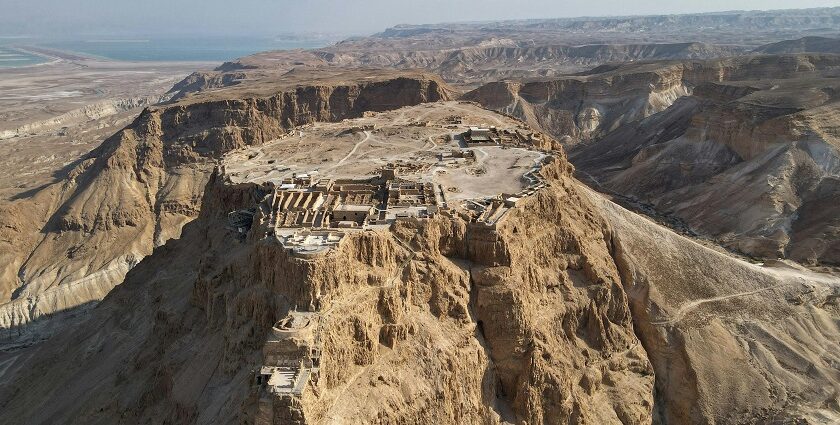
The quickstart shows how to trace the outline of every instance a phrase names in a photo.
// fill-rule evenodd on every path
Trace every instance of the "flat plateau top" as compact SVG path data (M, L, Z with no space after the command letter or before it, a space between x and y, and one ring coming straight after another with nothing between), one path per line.
M243 70L237 77L242 80L242 84L214 88L192 93L182 99L178 100L177 104L184 105L210 101L227 101L233 99L242 99L268 97L282 92L293 91L298 88L350 86L365 83L389 81L399 78L405 78L421 80L434 80L445 87L444 81L432 73L416 70L405 70L362 68L341 68L327 69L311 68L286 70L284 66L274 69Z
M470 127L490 127L528 132L532 131L517 121L469 103L451 101L418 105L335 123L318 123L300 128L288 136L257 147L251 147L228 154L224 160L227 175L236 183L249 182L262 183L270 180L279 186L282 179L306 173L319 178L359 178L381 174L380 170L390 165L395 167L400 178L433 183L442 186L450 200L477 198L517 192L528 187L529 181L522 176L534 168L544 156L542 152L517 147L477 146L465 149L474 152L476 159L450 158L451 152L464 150L458 136Z

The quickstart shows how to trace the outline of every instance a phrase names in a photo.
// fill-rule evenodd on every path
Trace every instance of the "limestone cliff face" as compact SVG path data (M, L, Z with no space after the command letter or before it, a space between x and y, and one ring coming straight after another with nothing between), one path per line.
M376 49L378 42L375 38L368 42L374 46L356 46L352 43L343 43L335 47L311 51L313 56L321 60L324 64L356 67L365 66L427 69L452 82L467 82L480 79L498 79L527 75L558 76L557 70L591 67L599 64L639 60L696 59L731 56L739 52L738 48L695 43L674 43L624 44L610 45L598 44L575 46L549 43L545 45L533 45L533 41L516 43L512 40L498 40L491 38L475 45L461 46L454 48L416 48L412 45L407 51ZM251 60L259 61L259 57L252 59L244 58L245 65Z
M522 83L510 83L504 82L488 84L464 95L464 99L476 101L486 107L512 115L554 136L568 146L596 139L623 124L635 121L667 108L678 98L690 94L690 88L683 79L682 69L678 66L666 66L661 69L645 70L635 73L608 73L604 76L574 77L553 80Z
M519 117L549 133L569 147L571 160L595 187L651 204L656 211L698 234L713 238L730 248L761 258L783 257L811 263L838 263L834 241L838 227L837 221L817 212L815 205L828 205L820 196L838 175L838 144L832 119L836 116L837 88L831 76L840 65L840 58L833 55L807 54L795 55L739 57L715 60L604 66L578 76L525 83L500 82L486 85L464 96L487 107Z
M194 72L173 86L170 92L172 95L172 100L177 100L182 98L191 93L240 84L241 80L245 78L245 74L241 72L214 73L212 72Z
M7 139L24 135L60 129L62 127L82 122L92 121L116 115L120 113L162 102L169 100L170 95L148 96L119 98L93 103L80 108L56 116L46 120L32 122L16 128L0 130L0 140Z
M257 97L209 98L192 97L187 101L146 109L130 126L111 137L80 162L67 181L47 188L30 199L17 201L0 218L4 223L0 240L8 261L3 263L1 289L9 305L0 306L0 322L4 328L16 327L43 315L99 300L124 277L126 272L156 247L180 234L180 228L198 214L203 191L215 159L226 152L252 144L258 145L287 133L290 128L315 121L327 121L359 116L366 110L384 110L423 102L447 99L450 91L435 78L399 76L384 79L380 76L369 80L293 87ZM31 221L14 213L32 210ZM40 228L19 238L23 227ZM43 301L48 290L53 302Z
M232 185L219 175L210 177L199 218L186 226L182 237L158 248L128 273L126 282L115 289L77 330L59 336L9 373L14 377L0 392L0 420L54 420L91 423L161 421L188 422L253 422L259 404L250 379L262 360L260 349L272 325L292 309L318 311L323 348L320 376L297 401L275 404L274 418L302 423L519 423L650 423L653 406L653 369L635 336L627 299L613 258L610 226L572 184L570 165L561 157L544 169L549 185L509 214L496 229L448 217L398 222L390 231L350 233L331 253L303 257L286 252L257 222L242 243L224 229L227 210L255 205L265 194L253 184ZM72 367L54 360L75 358ZM86 393L81 401L69 395ZM31 376L36 371L50 382Z
M816 208L830 208L826 190L838 176L838 141L834 134L837 96L834 80L821 77L836 67L831 57L817 56L791 57L758 57L745 69L722 67L726 81L703 83L694 86L692 95L684 97L662 112L619 128L588 145L572 149L571 158L585 176L601 189L640 199L683 223L696 233L712 237L731 249L762 258L790 258L801 262L836 264L840 259L836 255L835 246L838 224L829 214L818 213ZM771 60L779 60L778 80L766 81Z
M550 191L542 192L521 208L517 208L498 230L506 255L499 261L487 261L484 255L475 255L471 276L476 290L475 313L499 375L501 390L506 394L514 412L529 423L647 423L653 403L650 393L653 370L633 331L625 293L610 254L609 225L592 212L591 205L572 188L568 179L559 179Z
M832 55L806 55L739 57L702 61L665 62L600 66L579 75L523 83L503 82L486 84L464 95L463 99L475 101L489 108L515 116L550 134L568 146L597 140L623 125L631 123L667 109L679 98L689 95L697 85L710 82L747 80L765 78L790 78L805 72L824 71L838 66L838 58Z
M494 228L439 214L433 219L399 221L389 230L349 233L333 251L312 255L290 254L261 225L268 217L258 210L253 227L243 240L226 229L228 211L256 206L268 193L258 184L231 184L219 170L208 178L198 218L185 226L182 237L168 241L142 260L78 328L57 335L5 370L0 395L0 423L248 423L263 422L306 424L335 423L614 423L618 424L755 422L836 417L836 336L837 299L836 280L755 266L709 250L610 203L571 178L572 167L560 154L542 170L547 186L519 203ZM322 350L319 377L309 382L301 396L278 399L266 413L252 376L264 361L262 348L274 324L293 310L316 313Z

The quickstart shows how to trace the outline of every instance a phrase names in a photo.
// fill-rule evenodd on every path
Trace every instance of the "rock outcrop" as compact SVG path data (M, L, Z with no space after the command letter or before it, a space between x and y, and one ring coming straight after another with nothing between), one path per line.
M252 387L252 372L260 363L260 348L271 326L291 309L313 309L320 314L323 349L320 379L298 400L275 404L275 417L295 418L303 423L346 422L410 422L433 423L524 421L531 423L584 422L613 423L651 423L653 371L634 332L627 298L611 253L611 229L574 187L566 159L558 158L543 171L551 183L494 228L443 216L397 223L391 231L350 234L334 251L315 258L293 255L265 233L258 216L244 243L225 229L227 210L252 206L263 196L260 185L233 185L216 173L209 179L199 218L186 226L181 239L172 239L138 264L77 329L56 336L7 374L15 379L0 392L2 420L112 422L118 418L132 422L156 421L251 422L257 408ZM19 387L36 371L53 379L34 379L26 391ZM72 366L57 364L55 356L77 359ZM85 394L84 401L70 395Z
M370 72L364 78L342 75L343 80L322 79L317 85L267 84L236 96L217 96L212 92L168 105L146 108L131 125L113 136L79 162L66 181L45 188L28 199L13 201L0 216L0 246L5 260L0 271L0 294L7 305L0 306L0 324L6 329L20 326L34 319L101 299L109 289L121 281L125 273L157 246L180 234L181 227L198 215L203 190L216 159L226 152L283 136L292 128L316 121L328 121L360 116L366 111L394 109L401 106L447 99L451 92L437 78L415 73L395 74Z
M60 129L62 127L77 123L97 120L131 110L148 106L169 100L170 96L164 95L160 96L152 96L112 99L91 104L65 113L46 120L29 123L16 128L0 131L0 140L7 139L24 135L36 134L41 132Z
M814 55L764 56L741 57L704 61L656 62L600 66L580 74L530 82L499 82L487 84L465 94L462 98L480 103L484 106L519 118L559 139L568 146L597 140L624 125L632 123L668 108L679 98L689 95L696 86L710 82L751 80L756 79L787 79L810 72L824 72L838 67L838 58L832 55Z
M267 195L262 185L230 183L219 168L208 180L198 218L185 226L181 238L170 240L141 261L77 328L57 335L4 370L0 399L0 422L119 423L123 422L216 423L396 423L703 423L837 419L836 351L838 281L796 269L757 267L703 247L611 203L574 180L570 164L560 152L541 170L547 186L516 205L496 226L465 222L459 216L400 220L388 230L351 233L333 250L303 257L283 248L261 223L269 218L259 210L244 240L225 228L229 210L253 207ZM263 361L262 347L274 324L293 310L317 313L321 352L320 373L299 397L279 397L265 416L253 375Z
M354 37L324 48L305 50L265 52L226 63L216 70L221 74L247 74L257 70L374 67L389 67L403 69L424 69L441 75L447 82L471 89L481 84L505 79L516 80L540 78L557 78L599 65L639 61L712 59L743 55L760 46L786 38L809 36L835 36L840 8L824 8L807 10L737 11L722 13L598 18L538 19L470 23L465 22L424 25L401 25L367 37ZM218 80L225 78L217 74L204 80Z
M782 257L810 263L838 263L834 241L838 230L836 221L815 211L817 204L827 207L826 198L837 176L837 145L833 121L837 90L832 79L827 77L840 68L840 56L814 55L761 56L711 61L632 65L598 68L583 76L529 83L498 83L486 85L464 96L481 104L527 120L570 146L570 158L583 176L597 188L651 204L658 211L682 221L695 233L716 239L734 250L764 258Z
M219 423L316 425L330 423L505 424L840 423L840 278L777 257L823 266L840 263L840 148L837 111L839 56L828 54L766 55L704 60L741 52L741 48L670 40L678 26L703 32L708 25L755 30L754 47L778 23L809 28L835 22L839 8L820 11L530 21L479 26L403 26L324 49L262 54L191 76L173 88L171 102L145 109L135 121L69 168L68 178L0 208L0 423ZM276 193L268 176L282 165L249 148L288 137L309 123L367 116L374 121L327 129L345 139L348 154L333 152L335 163L369 160L379 174L385 149L405 149L412 159L399 164L411 173L420 154L433 159L430 173L448 174L442 157L458 160L538 184L488 202L497 209L484 220L445 205L467 194L439 184L422 218L399 214L389 226L348 227L296 250L280 243L300 236L272 221ZM522 120L563 143L539 134L532 157L514 157L511 167L494 167L485 149L510 154L527 146L476 147L470 159L458 157L451 131L484 120L531 133L526 123L467 113L466 102L452 102L445 114L431 105L376 116L374 112L454 98L457 94L440 78L419 72L351 68L373 66L434 69L465 88L495 77L544 77L485 84L462 97ZM625 203L645 207L684 226L685 233L710 235L729 249L768 259L759 265L698 243L619 206L573 176ZM621 45L554 43L559 34L612 33L618 28L631 37ZM557 78L560 67L649 58L680 59L602 66ZM278 157L292 153L297 136L268 145ZM543 46L527 41L545 30L551 34ZM254 161L265 174L232 163ZM391 42L416 46L396 53ZM402 125L411 130L405 137L391 130ZM513 26L518 31L509 38L497 36ZM430 126L433 111L446 118Z
M572 159L591 180L605 190L637 198L682 221L697 233L714 238L732 249L761 258L790 258L800 262L836 264L839 260L835 246L838 224L831 216L831 193L838 175L838 143L834 134L836 101L834 82L807 68L797 74L770 82L748 80L700 84L693 89L693 95L681 99L665 111L616 130L591 145L579 147L572 152Z

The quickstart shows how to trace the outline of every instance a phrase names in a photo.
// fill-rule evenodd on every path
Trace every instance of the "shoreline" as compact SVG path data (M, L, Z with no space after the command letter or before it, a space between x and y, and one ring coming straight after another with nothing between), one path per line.
M32 51L24 47L14 45L3 46L10 50L15 51L34 56L46 59L48 59L44 62L34 63L23 65L18 65L6 66L0 67L0 71L12 69L24 69L36 67L58 63L60 60L60 58L53 56Z
M195 61L179 60L168 61L158 60L152 61L136 60L132 61L115 59L110 58L36 46L21 46L15 45L8 48L32 55L47 59L45 62L16 66L0 67L0 73L12 73L64 64L68 64L83 67L97 66L105 68L113 66L114 68L135 67L140 68L174 66L194 66L197 70L207 68L211 69L220 66L224 61Z
M218 56L218 58L211 58L181 59L177 56L194 56L203 49L191 50L188 46L180 50L176 49L172 52L164 52L153 49L150 54L132 58L132 52L125 55L119 54L115 56L129 56L122 58L105 56L98 54L75 50L69 48L46 46L35 43L9 43L4 46L29 55L45 58L46 62L37 63L15 66L0 67L0 71L11 69L25 69L45 65L51 65L62 61L85 66L85 63L126 63L147 66L151 64L174 64L204 66L211 64L215 67L237 59L269 51L298 50L308 50L331 45L331 42L323 43L302 43L299 47L296 42L289 46L255 46L253 51L247 48L226 52L222 48L217 55L212 54L208 56ZM129 43L137 41L119 41ZM176 56L171 58L166 56Z

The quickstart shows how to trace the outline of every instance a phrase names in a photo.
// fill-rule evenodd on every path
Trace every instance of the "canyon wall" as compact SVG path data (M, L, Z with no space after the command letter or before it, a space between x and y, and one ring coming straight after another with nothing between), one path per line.
M840 56L810 54L806 55L760 56L665 64L658 63L599 67L582 76L527 83L494 82L463 96L485 106L526 120L556 137L570 149L570 157L584 179L598 189L622 196L632 203L642 202L674 224L698 235L711 238L734 250L761 258L788 258L807 263L837 264L837 221L817 211L816 205L827 206L825 195L838 177L838 146L833 120L836 115L837 88L831 76L840 68Z
M477 102L488 108L514 116L550 134L568 146L597 140L624 125L629 124L667 109L679 98L689 95L696 85L710 82L792 78L809 72L826 71L837 67L840 61L835 55L807 55L734 57L704 61L656 62L600 66L577 75L522 82L501 82L489 83L465 94L462 99Z

